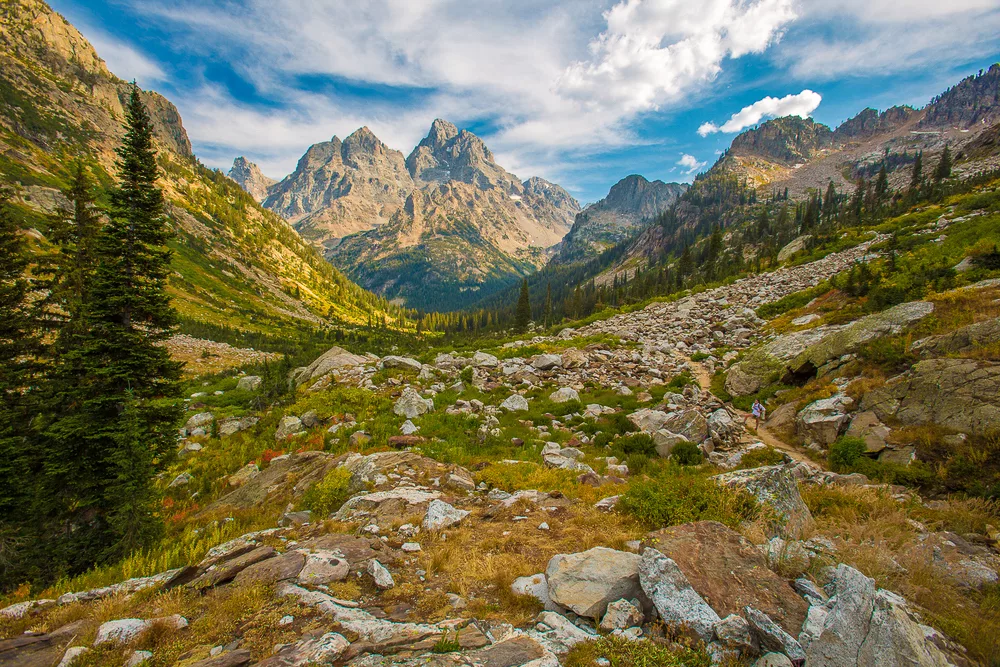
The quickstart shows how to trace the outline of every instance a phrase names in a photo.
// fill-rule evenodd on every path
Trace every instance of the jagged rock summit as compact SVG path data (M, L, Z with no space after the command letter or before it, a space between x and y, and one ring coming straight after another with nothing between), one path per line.
M311 146L290 175L268 189L263 205L286 218L308 240L323 247L329 260L369 288L413 306L450 309L475 298L484 287L495 282L503 284L541 266L548 258L546 251L563 238L580 209L575 199L559 186L536 177L523 181L500 166L482 139L439 118L408 157L382 143L366 126L341 141L338 137Z
M232 167L227 175L256 200L260 202L266 198L269 190L277 181L264 175L256 164L249 161L241 155L235 159Z
M577 216L572 228L566 236L554 261L563 263L586 258L620 242L652 220L677 200L687 189L687 184L665 183L659 180L650 181L640 175L634 174L622 179L612 187L605 198L588 206Z

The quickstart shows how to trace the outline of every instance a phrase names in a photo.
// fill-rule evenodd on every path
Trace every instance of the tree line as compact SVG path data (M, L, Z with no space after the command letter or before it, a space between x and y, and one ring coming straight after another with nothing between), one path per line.
M0 590L25 582L45 583L121 558L156 541L163 534L155 481L176 451L177 429L183 412L179 384L181 368L160 344L172 333L178 320L166 291L171 253L166 246L170 233L165 219L163 193L156 185L158 172L151 120L134 83L125 110L125 133L117 152L117 180L100 208L95 180L82 164L75 165L68 195L72 207L53 216L49 236L54 250L31 263L22 223L6 192L0 201L0 480Z

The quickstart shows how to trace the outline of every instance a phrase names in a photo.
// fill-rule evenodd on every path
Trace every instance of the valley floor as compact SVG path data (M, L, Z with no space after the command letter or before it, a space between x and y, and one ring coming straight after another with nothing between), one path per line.
M836 438L858 417L847 406L804 422L799 403L790 423L771 421L755 433L744 424L746 401L725 391L726 373L779 335L756 311L875 257L879 236L840 253L587 325L467 354L443 352L426 359L362 356L337 348L290 374L298 390L286 405L250 409L260 378L232 375L198 387L163 504L173 535L163 549L40 591L21 590L0 613L0 665L348 665L602 666L613 665L993 665L1000 657L1000 596L996 506L976 499L922 499L915 490L833 465L834 440L822 441L832 422ZM850 377L827 380L837 392L818 399L793 386L771 396L828 401L844 393ZM875 452L905 450L891 439Z

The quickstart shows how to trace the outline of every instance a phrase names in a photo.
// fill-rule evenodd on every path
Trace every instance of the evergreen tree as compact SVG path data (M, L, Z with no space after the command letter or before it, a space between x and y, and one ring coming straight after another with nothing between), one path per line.
M520 332L526 331L531 320L531 310L528 283L526 277L522 283L515 313L515 329Z
M30 426L33 414L33 389L39 370L37 356L40 350L40 339L36 311L30 299L31 285L26 275L28 260L21 231L22 225L9 205L6 192L0 191L0 480L4 480L0 487L0 589L20 583L31 576L33 566L32 531L34 508L36 467L32 451Z
M552 308L553 310L552 295L551 282L547 282L545 302L544 303L544 324L546 328L552 324Z
M90 282L84 330L78 345L64 355L66 365L85 371L77 384L57 387L58 403L66 407L47 431L54 445L48 463L48 479L74 510L76 524L85 523L87 530L74 529L73 540L85 540L87 549L75 549L71 570L86 568L92 561L117 558L149 543L159 533L154 511L153 478L165 465L175 446L175 429L180 416L180 405L160 399L177 398L180 367L160 344L170 335L177 319L166 292L171 252L165 247L170 235L163 212L163 194L155 185L158 174L150 118L142 102L138 87L134 84L126 108L126 131L117 160L119 185L110 194L109 218L95 244L96 268Z
M952 160L949 146L946 144L934 173L934 181L939 182L945 179L950 178L952 170Z
M875 196L878 203L881 204L887 196L889 187L886 168L884 164L883 164L877 176L875 186Z
M920 187L923 178L922 173L922 151L916 153L916 155L912 170L910 183L909 186L910 193L916 193Z

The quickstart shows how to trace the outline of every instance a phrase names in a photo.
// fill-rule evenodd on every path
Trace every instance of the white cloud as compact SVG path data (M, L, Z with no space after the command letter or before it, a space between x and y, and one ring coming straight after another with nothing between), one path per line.
M758 0L754 2L735 0L624 0L605 13L608 28L590 43L591 60L577 62L566 69L556 85L561 94L576 100L585 109L614 108L627 114L658 108L662 103L676 100L696 86L712 80L719 74L724 60L762 51L780 38L784 27L796 17L790 0Z
M105 60L109 70L120 78L130 80L134 79L140 83L146 85L150 83L163 81L167 78L162 67L130 45L99 31L84 28L87 38L96 49L101 58Z
M682 154L681 158L677 163L677 165L685 169L684 173L688 176L693 175L708 163L705 161L698 161L693 155L687 154Z
M701 125L696 132L703 137L718 132L735 133L758 123L765 117L771 118L787 116L797 116L805 118L811 115L822 101L821 95L807 89L797 94L790 94L780 98L776 98L768 96L752 104L745 107L731 116L729 120L720 126L712 122L707 122Z
M826 0L802 0L801 11L812 20L799 33L784 42L775 55L777 63L786 68L794 77L827 80L850 76L884 75L900 72L910 73L928 68L940 69L963 64L995 54L998 48L997 34L1000 30L1000 4L993 0L908 0L903 7L897 0L844 0L833 3Z

